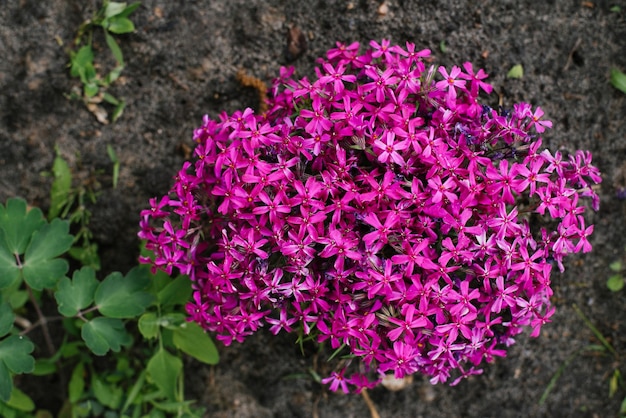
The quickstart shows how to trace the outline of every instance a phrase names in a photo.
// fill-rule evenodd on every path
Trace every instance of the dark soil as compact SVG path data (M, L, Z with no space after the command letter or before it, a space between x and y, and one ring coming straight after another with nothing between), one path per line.
M119 37L127 64L122 79L110 91L129 103L118 123L102 126L82 103L64 98L78 82L69 76L67 50L79 25L102 5L99 0L0 0L0 202L17 195L45 209L49 203L50 179L40 174L51 168L55 144L82 176L98 168L102 191L93 210L92 229L101 248L104 271L126 271L136 263L139 212L152 196L166 193L185 157L184 147L192 147L192 132L206 113L215 118L223 109L229 112L248 106L258 107L256 92L237 83L238 69L270 82L282 65L293 64L300 76L313 74L315 60L338 41L366 43L384 38L403 44L407 40L432 50L437 64L458 65L468 60L485 69L506 106L522 100L542 107L555 126L544 135L544 145L552 149L590 149L603 174L600 213L589 216L596 227L593 238L594 252L568 261L565 274L554 274L556 314L537 339L521 337L505 358L487 366L484 374L462 382L458 387L432 386L421 376L399 393L380 388L369 392L382 417L616 417L626 392L621 388L613 398L608 397L610 375L621 363L611 356L581 354L568 365L543 407L537 403L557 369L576 351L598 342L571 307L577 303L621 355L626 354L626 300L624 292L613 294L605 286L609 263L624 256L626 241L625 203L616 197L626 154L626 96L609 85L610 67L626 70L626 4L623 0L582 2L578 0L389 1L383 11L379 0L332 1L328 0L145 1L133 16L137 32ZM311 368L324 373L324 359L308 352L303 357L290 335L275 338L262 331L242 344L220 349L222 360L213 368L191 365L187 370L189 397L201 400L211 417L366 417L370 414L362 397L329 393L311 379L286 379L291 375L306 375ZM111 183L111 163L105 150L110 143L121 161L120 184L114 190ZM296 26L307 42L289 46L288 31ZM509 68L522 63L525 77L517 80L505 78ZM103 39L95 38L97 53L108 55ZM621 12L609 11L614 4L621 4Z

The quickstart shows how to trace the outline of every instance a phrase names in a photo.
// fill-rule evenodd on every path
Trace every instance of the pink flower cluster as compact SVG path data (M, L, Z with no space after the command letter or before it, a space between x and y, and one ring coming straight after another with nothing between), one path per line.
M535 337L552 315L550 275L554 263L561 268L564 255L591 250L588 239L594 228L585 224L583 197L589 197L595 211L599 200L591 186L601 180L588 152L577 151L569 155L542 150L539 135L552 124L540 118L544 112L523 102L500 112L478 103L479 91L492 92L483 70L475 71L469 62L449 70L428 66L429 52L407 42L405 49L385 41L360 54L358 44L337 44L320 63L315 80L292 78L293 69L283 69L274 83L267 113L259 115L248 109L212 120L205 116L203 125L194 132L196 161L184 163L168 196L151 200L151 208L142 212L140 235L157 257L151 263L170 274L175 270L190 276L194 287L193 301L186 306L190 317L228 346L267 325L272 333L295 332L344 351L334 372L324 380L332 389L357 390L374 385L384 373L392 373L399 378L417 372L430 376L433 384L480 373L480 364L504 353L526 326Z

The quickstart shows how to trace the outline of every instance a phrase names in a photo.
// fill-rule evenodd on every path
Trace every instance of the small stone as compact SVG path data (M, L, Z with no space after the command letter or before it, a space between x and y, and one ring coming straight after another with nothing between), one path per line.
M388 14L389 10L388 4L385 0L383 3L381 3L377 10L378 15L382 16L386 16Z
M388 374L383 377L381 384L388 390L393 391L399 391L404 389L410 385L413 381L413 376L410 375L400 379L396 378L393 374Z

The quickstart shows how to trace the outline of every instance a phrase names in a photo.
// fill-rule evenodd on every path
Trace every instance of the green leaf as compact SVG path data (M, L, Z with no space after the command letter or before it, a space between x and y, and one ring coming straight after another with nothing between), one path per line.
M162 402L155 401L150 403L157 408L168 413L173 414L180 413L181 410L189 409L189 407L195 402L191 400L187 401ZM190 418L195 416L193 415L183 415Z
M181 359L173 355L161 347L149 361L147 365L147 371L152 381L161 391L166 398L173 401L176 400L176 387L182 368L182 363Z
M100 317L98 317L84 324L81 330L81 335L87 346L93 353L100 356L104 355L110 350L115 352L119 352L122 346L127 345L131 343L131 337L126 331L123 323L120 319Z
M9 400L14 387L13 384L12 377L6 365L2 362L0 362L0 400L4 402Z
M113 410L117 409L120 405L122 400L123 394L123 390L120 388L113 385L107 384L99 378L94 373L91 380L91 388L97 400L103 405L108 407Z
M14 335L0 341L0 400L6 402L10 399L13 387L11 372L15 374L29 373L34 370L34 359L30 354L34 349L34 344L25 337Z
M84 342L80 341L74 341L70 342L64 342L62 346L58 350L63 358L66 359L78 356L84 351Z
M121 100L119 104L117 105L112 114L112 123L115 123L123 113L125 106L126 105L124 100Z
M612 262L609 266L610 269L615 272L619 272L623 269L623 265L622 262L618 260L619 261Z
M617 274L612 276L608 279L606 284L609 290L616 292L620 291L624 286L625 284L624 279L621 275Z
M128 393L126 400L120 411L123 414L130 406L135 400L141 391L144 385L146 377L146 371L142 370L137 380L132 387Z
M13 290L8 297L8 302L13 310L15 310L23 307L28 299L28 292L24 290ZM21 285L21 282L16 284Z
M119 67L123 67L124 65L123 54L118 44L114 38L105 30L105 38L106 42L114 57ZM114 80L110 80L111 82Z
M439 46L440 50L442 53L446 53L447 52L447 48L445 40L441 40Z
M176 278L168 283L167 286L158 292L157 298L162 308L166 310L171 307L178 305L183 305L191 299L192 291L191 282L188 276L183 275Z
M117 187L119 176L120 163L118 158L113 148L109 143L107 146L107 153L110 159L113 164L113 174L112 178L113 188L116 189Z
M115 16L119 14L126 9L127 6L126 3L114 2L110 2L106 5L105 12L105 18L109 18L113 16Z
M146 307L150 305L153 299L152 295L144 290L151 284L147 270L140 267L134 267L124 278L120 273L116 272L111 274L104 279L98 287L95 294L95 302L100 312L104 315L111 318L130 318L137 317L145 311Z
M8 249L4 240L4 231L0 228L0 289L8 288L15 284L20 277L20 269L16 262L16 257Z
M31 373L34 369L34 359L30 354L34 349L34 344L27 338L23 336L13 335L0 342L0 359L8 368L12 372L16 374Z
M110 85L118 79L121 73L125 66L118 65L109 72L104 78L103 82L106 86ZM103 99L108 103L118 106L121 101L117 99L113 96L105 93Z
M90 243L89 245L79 246L73 246L67 253L74 259L80 262L80 264L86 267L90 267L97 271L101 270L100 258L98 252L98 245L95 243Z
M125 8L122 12L117 15L119 17L127 17L137 9L141 4L141 2L134 2L136 3L132 3Z
M15 316L11 307L8 303L2 303L0 306L0 337L2 337L9 333L13 326Z
M213 341L201 327L195 323L191 322L186 322L177 329L173 331L173 344L179 349L198 360L207 364L217 364L219 360L219 354Z
M33 289L38 290L54 287L59 279L67 273L69 267L67 261L56 257L66 252L71 246L73 242L73 236L69 234L69 222L54 218L50 224L45 225L38 231L34 234L30 244L26 250L23 265L23 271L24 279Z
M621 12L621 7L617 5L612 6L609 10L610 12L617 13Z
M95 83L93 82L89 82L85 84L84 85L84 94L88 99L97 95L99 90L99 86Z
M56 156L53 164L52 171L54 178L51 188L51 202L48 217L49 220L58 217L64 207L68 201L68 197L71 191L72 179L71 171L68 164L60 155L57 148Z
M619 370L620 369L615 369L610 379L609 384L609 398L613 397L617 391L619 387L619 382L621 379L621 374Z
M36 359L35 364L34 370L33 370L32 374L36 376L44 376L52 374L57 371L57 367L54 361L52 361L49 359L44 358L42 359Z
M119 103L119 102L115 97L110 94L105 92L103 95L103 100L108 103L114 105L120 104ZM108 150L108 148L109 144L107 147L107 152Z
M162 315L159 319L159 325L167 329L174 330L179 328L182 324L186 322L184 314L176 312L171 312L173 313L169 313Z
M83 395L85 386L85 375L84 364L81 362L76 365L73 371L68 385L69 397L70 402L74 403L78 402Z
M59 283L58 288L54 295L58 305L58 311L63 315L67 317L72 317L76 315L80 309L84 309L93 302L94 294L99 284L95 276L95 271L89 267L84 267L74 272L72 280L66 277L62 278Z
M614 87L624 93L626 93L626 74L625 74L616 68L612 68L610 72L610 81L613 86Z
M589 319L575 303L572 306L576 313L590 329L596 337L602 344L612 355L617 356L616 350L612 346L608 341Z
M6 248L10 253L20 255L24 253L35 231L41 228L45 223L45 219L40 209L34 208L28 210L26 201L19 198L12 198L7 201L6 207L0 205L0 230L4 231L4 241ZM0 236L0 246L2 241Z
M117 16L109 19L109 24L107 29L111 32L117 34L121 34L133 32L135 29L133 22L129 19L125 17L117 17Z
M138 328L143 337L147 339L152 339L157 337L158 333L159 323L156 314L152 312L147 312L142 315L139 319L138 324Z
M516 64L518 65L515 65L509 70L507 74L507 78L515 79L519 79L523 77L523 66L520 64Z
M72 54L71 59L71 67L70 72L71 76L76 77L81 77L81 71L84 75L86 68L90 66L93 67L93 63L94 55L90 45L86 45L81 47L77 52Z
M23 412L30 412L35 409L35 405L32 399L18 388L14 388L11 394L10 398L6 403L8 406Z

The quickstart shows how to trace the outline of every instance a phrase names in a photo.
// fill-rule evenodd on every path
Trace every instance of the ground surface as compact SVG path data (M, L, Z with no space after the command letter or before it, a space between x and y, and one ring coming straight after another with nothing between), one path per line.
M281 65L294 64L299 75L313 74L314 61L338 40L346 42L387 38L398 44L410 41L434 51L435 63L449 66L469 60L486 69L497 91L508 104L523 100L542 107L555 127L544 136L544 145L553 149L590 149L604 174L601 211L590 219L595 225L594 252L578 259L568 259L566 274L554 276L556 314L538 339L520 338L507 357L487 367L485 373L454 387L431 386L419 377L405 390L393 393L379 387L370 393L382 417L615 417L625 390L608 399L608 377L619 363L612 357L584 354L572 360L543 407L537 403L555 371L575 352L595 341L592 333L575 314L572 305L576 304L586 313L622 355L626 354L626 294L611 294L605 286L609 263L622 256L626 242L625 203L615 197L626 153L626 96L611 87L608 76L612 65L626 71L626 4L622 1L455 1L427 2L392 0L383 6L376 0L333 1L327 0L145 1L133 17L138 31L119 39L128 64L122 81L110 90L129 104L120 121L104 127L81 103L63 97L77 84L68 76L66 48L75 36L75 29L101 5L96 0L0 0L0 201L20 195L34 205L47 206L50 180L39 174L51 168L55 143L66 158L74 163L79 152L83 170L102 168L108 174L111 164L106 154L107 143L114 147L121 162L120 185L114 190L106 173L100 177L103 189L94 212L92 227L102 250L103 269L127 271L135 262L138 214L150 197L165 193L184 158L184 147L192 145L191 134L203 116L258 105L253 91L241 87L235 79L238 68L269 82ZM310 368L323 369L312 355L302 357L289 336L274 338L262 332L239 345L221 349L222 362L212 369L191 367L188 372L190 396L202 400L212 417L363 417L369 414L362 397L328 393L310 379L286 379L288 375L306 374ZM306 37L307 49L290 63L287 59L288 28L297 26ZM526 75L520 80L506 79L506 72L515 64L522 64ZM621 5L621 14L608 10L615 4ZM103 49L103 40L96 38L96 47Z

